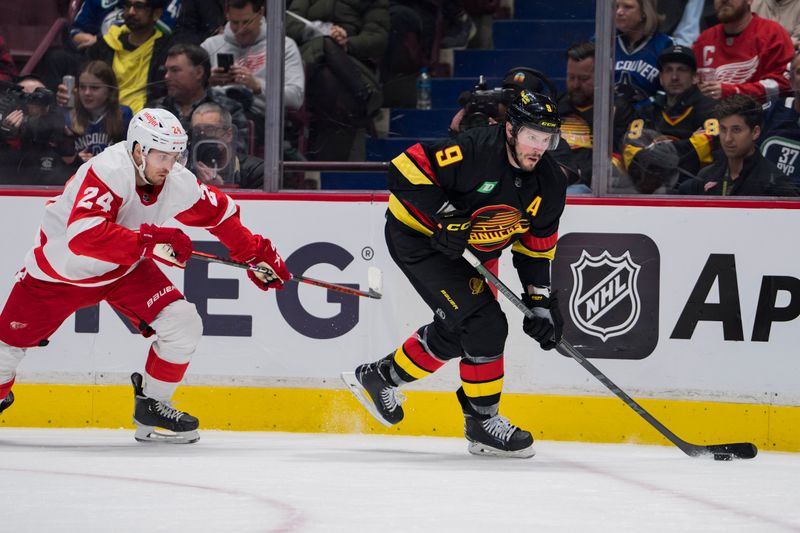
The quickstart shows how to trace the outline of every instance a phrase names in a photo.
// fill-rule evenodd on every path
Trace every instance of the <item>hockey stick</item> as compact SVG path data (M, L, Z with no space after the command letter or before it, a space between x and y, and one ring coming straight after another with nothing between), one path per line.
M698 445L687 442L680 438L667 428L615 384L568 342L562 338L555 348L563 355L571 357L575 360L604 385L684 453L693 457L712 456L717 460L728 460L732 458L749 459L755 457L757 453L757 447L751 443L738 443L707 445ZM466 248L462 255L476 270L528 318L534 318L533 312L501 281L491 272L481 264L480 260Z
M368 277L369 291L363 291L349 287L307 277L293 274L291 281L304 283L321 287L346 294L377 299L382 297L380 290L381 275L380 270L375 267L371 267L368 271ZM273 274L266 268L235 261L210 254L196 251L192 251L192 257L206 262L222 264L238 268L266 274Z

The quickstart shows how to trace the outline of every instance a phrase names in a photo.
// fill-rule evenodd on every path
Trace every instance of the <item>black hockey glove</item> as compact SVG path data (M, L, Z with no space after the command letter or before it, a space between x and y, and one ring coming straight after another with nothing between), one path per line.
M552 350L562 338L563 320L558 307L556 291L550 297L539 294L529 295L524 293L521 298L525 304L534 314L533 318L524 317L523 328L524 332L537 341L543 350Z
M438 226L431 237L431 246L453 260L460 259L465 248L466 248L471 228L471 218L462 212L453 212L441 216L438 220Z

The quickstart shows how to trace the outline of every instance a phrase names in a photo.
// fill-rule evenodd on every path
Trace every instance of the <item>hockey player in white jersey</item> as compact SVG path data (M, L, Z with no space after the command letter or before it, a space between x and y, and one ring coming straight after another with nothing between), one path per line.
M29 348L47 345L49 336L77 309L105 301L133 322L145 337L154 336L142 374L131 375L135 393L134 422L137 426L135 440L179 443L198 441L198 418L172 408L170 400L185 372L202 334L201 318L195 308L156 266L154 260L182 269L192 254L192 241L178 228L162 226L173 218L186 225L206 228L228 248L233 259L270 268L272 275L248 272L251 280L261 289L280 288L291 276L279 254L267 238L251 233L240 221L238 208L231 198L212 186L202 184L182 165L188 138L176 116L162 109L143 109L132 118L126 140L111 146L79 168L62 193L47 205L37 241L28 253L0 317L0 413L15 401L11 391L18 365Z

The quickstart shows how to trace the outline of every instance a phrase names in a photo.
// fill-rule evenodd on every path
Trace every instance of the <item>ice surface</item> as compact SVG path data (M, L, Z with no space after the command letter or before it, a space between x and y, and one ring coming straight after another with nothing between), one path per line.
M674 447L536 442L537 456L528 460L468 456L463 439L361 435L333 435L202 431L200 443L192 445L136 444L131 430L0 429L0 434L0 530L9 532L140 531L242 532L259 531L440 531L493 533L505 531L724 532L800 531L800 498L797 490L800 454L762 453L754 460L726 462L689 458Z

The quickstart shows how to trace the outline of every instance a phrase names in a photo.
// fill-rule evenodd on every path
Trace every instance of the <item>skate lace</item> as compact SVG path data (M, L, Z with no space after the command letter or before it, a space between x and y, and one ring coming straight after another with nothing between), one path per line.
M180 417L184 415L185 413L174 408L169 404L158 400L155 404L155 409L159 415L163 416L163 417L177 421Z
M391 412L393 411L406 400L405 395L400 392L396 387L386 387L382 389L380 394L383 405Z
M499 415L493 417L486 420L482 423L484 429L491 435L505 442L509 440L511 436L518 428L514 425L506 418Z

